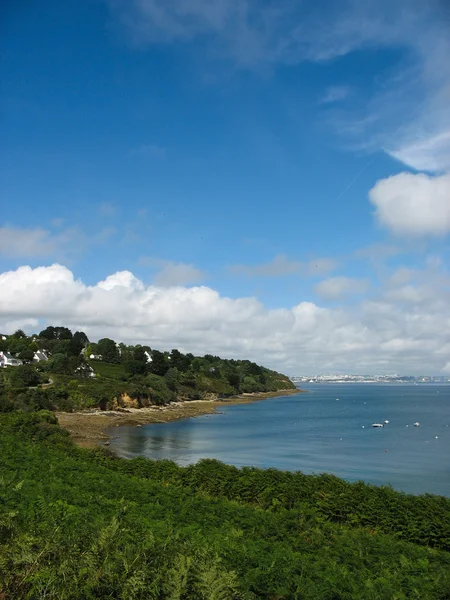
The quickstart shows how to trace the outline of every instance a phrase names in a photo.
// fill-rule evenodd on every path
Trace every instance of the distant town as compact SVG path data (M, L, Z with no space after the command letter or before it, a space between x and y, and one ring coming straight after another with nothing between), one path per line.
M411 384L430 383L436 383L445 384L450 383L450 376L432 376L428 375L414 376L384 375L373 375L331 374L330 375L294 376L290 379L295 383L407 383Z

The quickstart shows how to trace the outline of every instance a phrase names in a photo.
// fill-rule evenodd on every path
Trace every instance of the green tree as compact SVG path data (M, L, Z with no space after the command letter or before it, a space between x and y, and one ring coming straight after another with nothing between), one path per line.
M70 368L69 357L64 354L58 353L53 355L52 359L49 361L48 368L52 372L60 374L70 374Z
M146 356L144 347L140 346L136 346L133 351L133 358L134 360L143 362L147 362L147 356Z
M135 358L132 358L125 360L124 365L126 372L132 376L135 375L145 375L148 371L148 366L146 362L141 360L133 359Z
M10 336L7 341L8 349L11 354L18 354L28 348L27 338L25 338Z
M104 362L116 363L120 362L120 354L115 342L111 339L107 338L103 338L99 340L97 345L99 354L102 355Z
M31 348L26 348L19 353L18 358L25 362L29 363L32 362L34 356L34 352Z
M19 329L12 334L12 337L19 339L22 339L27 337L23 330Z
M36 386L41 382L41 378L39 373L34 366L30 365L23 365L14 368L11 373L10 378L10 382L12 386L17 387L27 387Z
M48 327L40 332L38 337L44 339L48 340L52 340L56 338L55 332L55 328L52 326L48 326Z
M73 335L73 340L78 343L82 345L82 347L83 347L90 342L87 336L84 332L76 331Z
M57 326L59 327L48 326L47 328L40 332L39 337L44 339L51 340L55 339L60 340L68 340L72 339L72 332L67 327Z
M188 370L190 365L190 361L189 357L183 354L177 349L173 349L170 354L170 362L171 366L177 368L179 371L184 372Z
M166 382L169 389L173 390L171 391L176 391L177 387L178 387L180 375L178 369L175 367L170 367L166 372L164 376Z
M164 376L169 367L169 365L165 355L161 352L153 349L152 356L152 361L150 364L150 371L155 374L160 376Z

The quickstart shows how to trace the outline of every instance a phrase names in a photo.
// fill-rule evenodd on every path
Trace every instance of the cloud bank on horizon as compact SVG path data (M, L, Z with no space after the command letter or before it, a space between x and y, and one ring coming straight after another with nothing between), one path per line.
M450 346L446 324L450 323L449 278L441 275L434 265L420 273L400 269L392 275L384 289L348 308L323 308L312 302L302 302L290 308L269 310L255 298L227 298L208 287L161 287L145 284L128 271L118 272L90 286L74 278L73 273L65 267L55 264L48 267L22 267L0 275L0 325L4 331L12 332L19 327L36 330L47 324L60 324L85 331L92 339L108 336L127 343L149 343L154 347L169 350L174 347L199 354L213 353L226 357L244 356L275 368L288 370L291 375L315 372L319 363L323 371L347 371L350 365L354 371L377 373L391 371L393 365L404 372L433 372L450 373ZM363 292L367 283L354 281L347 278L332 278L319 284L321 294L335 298L347 292Z
M398 0L298 3L284 0L109 0L95 8L86 0L63 5L51 0L44 10L27 13L11 10L5 40L7 66L0 107L5 111L4 166L0 173L2 208L0 224L0 329L7 334L20 327L32 332L52 323L82 329L93 339L108 336L127 343L144 342L154 347L253 359L292 375L319 372L450 374L450 5L443 0Z

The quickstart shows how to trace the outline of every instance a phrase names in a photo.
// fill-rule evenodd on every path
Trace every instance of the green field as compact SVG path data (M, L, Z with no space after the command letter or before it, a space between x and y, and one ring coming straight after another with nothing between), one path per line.
M104 378L118 380L123 380L126 376L126 372L123 364L113 364L98 360L89 360L88 363L94 370L96 374Z

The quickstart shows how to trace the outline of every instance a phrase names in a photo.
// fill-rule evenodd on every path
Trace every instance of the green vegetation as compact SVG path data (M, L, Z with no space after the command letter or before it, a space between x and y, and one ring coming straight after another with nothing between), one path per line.
M130 406L139 407L166 404L176 399L196 400L208 397L226 398L240 393L273 392L295 388L294 384L285 376L249 361L241 360L227 360L211 355L196 357L191 354L184 354L174 348L171 352L161 352L147 346L118 344L112 339L104 338L95 343L90 341L84 332L71 332L68 328L49 326L38 334L27 337L21 329L0 342L0 351L7 352L23 361L23 366L2 368L0 375L0 413L16 409L27 410L47 409L69 411L92 408L115 409ZM44 360L37 361L36 352L44 353Z
M0 350L21 358L25 365L0 369L0 502L0 600L38 599L61 600L121 599L214 600L383 600L450 600L450 499L431 495L413 496L359 482L353 485L330 475L315 476L249 467L240 469L209 459L184 468L169 461L119 459L105 449L89 450L77 448L50 411L97 407L104 409L166 403L176 398L226 397L238 393L295 388L286 377L247 361L224 360L214 356L195 357L178 351L162 352L141 346L124 346L106 338L92 344L83 332L73 333L65 327L49 327L38 335L29 337L20 331L0 342ZM36 351L45 351L49 360L33 363Z
M350 486L333 477L317 477L254 469L240 470L207 460L194 467L182 468L168 461L112 459L104 450L91 451L76 449L51 412L15 413L0 416L0 599L103 599L286 599L313 600L450 599L450 554L438 548L448 548L450 500L431 496L416 497L360 484ZM373 515L373 527L340 515L348 513L348 503L353 491L355 515ZM411 517L416 526L416 543L403 541L400 537L414 538L413 529L404 536L405 519ZM432 539L422 535L428 528L434 531ZM388 522L389 534L383 533Z

